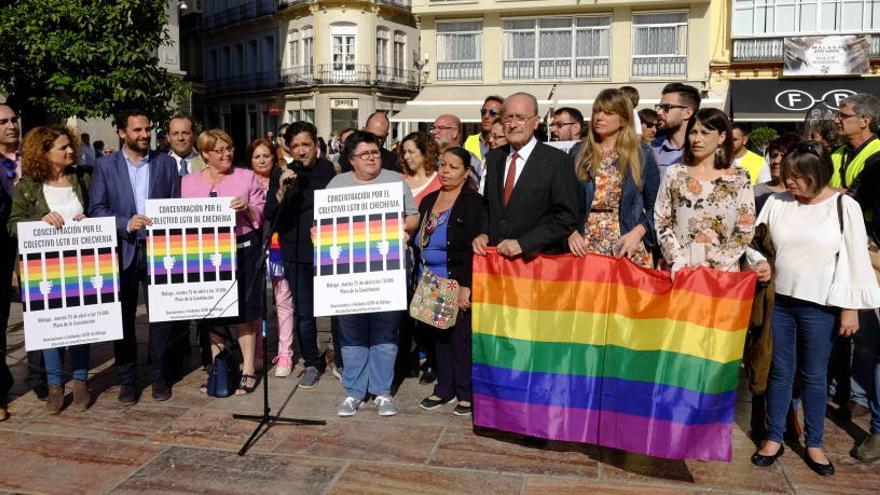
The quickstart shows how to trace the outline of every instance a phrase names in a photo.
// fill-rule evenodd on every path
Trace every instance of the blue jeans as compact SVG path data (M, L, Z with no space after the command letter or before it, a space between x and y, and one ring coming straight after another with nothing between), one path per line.
M389 395L394 374L394 368L397 352L397 332L403 313L399 311L338 316L339 330L344 364L342 380L342 384L349 396L363 400L368 392L375 395Z
M872 434L880 434L880 321L876 310L860 311L859 317L860 323L860 329L853 337L854 344L852 370L852 387L854 395L859 391L863 392L868 406L872 411L871 430Z
M317 340L317 324L314 314L313 283L313 268L310 263L284 262L284 270L293 298L295 324L294 329L296 336L295 342L306 365L322 370L324 366L321 361Z
M64 383L64 369L63 354L65 349L69 349L72 359L73 377L75 380L86 381L88 376L90 344L86 344L60 348L43 349L43 353L47 375L47 381L49 385L60 385Z
M782 443L786 422L786 415L791 400L795 372L799 370L802 382L801 391L805 422L805 442L807 447L823 447L824 421L827 399L827 370L829 358L836 333L835 325L839 312L838 308L829 307L777 294L771 320L773 352L767 390L768 440Z

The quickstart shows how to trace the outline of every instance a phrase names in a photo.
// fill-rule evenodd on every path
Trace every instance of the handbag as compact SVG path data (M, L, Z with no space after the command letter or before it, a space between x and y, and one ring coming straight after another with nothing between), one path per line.
M416 320L440 329L447 329L455 325L458 313L458 299L460 287L457 281L442 277L434 273L427 267L423 256L421 256L422 265L423 269L412 299L409 310L410 316ZM423 220L420 230L419 240L423 254L425 247L429 244L431 235L438 226L446 220L441 216L434 218L428 211Z
M459 309L458 305L459 285L455 280L438 276L423 264L423 271L412 299L409 310L410 316L417 320L440 329L447 329L455 325Z
M212 363L206 387L208 395L212 397L224 398L233 395L238 387L240 379L240 373L236 358L228 349L223 348L214 359Z

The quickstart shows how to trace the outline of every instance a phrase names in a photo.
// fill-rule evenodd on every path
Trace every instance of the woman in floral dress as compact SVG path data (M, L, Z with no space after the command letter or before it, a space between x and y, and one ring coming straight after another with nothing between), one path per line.
M755 218L754 195L748 172L739 167L730 167L732 154L731 127L726 114L720 110L708 108L698 111L688 126L683 164L670 165L662 181L654 212L658 240L665 262L674 274L682 268L704 266L723 271L739 271L739 261L753 237Z
M601 91L594 103L589 134L572 148L570 154L574 157L583 192L581 211L580 231L572 232L569 238L569 248L574 255L581 256L591 253L617 257L626 256L639 265L649 268L653 266L649 246L654 243L653 210L659 184L659 173L652 151L640 142L633 130L632 117L633 113L630 101L617 88Z

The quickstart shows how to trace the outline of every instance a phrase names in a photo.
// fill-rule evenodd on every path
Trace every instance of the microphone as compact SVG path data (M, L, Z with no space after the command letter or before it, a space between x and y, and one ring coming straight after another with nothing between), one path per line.
M304 165L301 161L297 160L293 160L287 164L287 168L295 173L299 176L304 173L306 169ZM298 180L298 178L288 178L283 181L284 186L289 186Z

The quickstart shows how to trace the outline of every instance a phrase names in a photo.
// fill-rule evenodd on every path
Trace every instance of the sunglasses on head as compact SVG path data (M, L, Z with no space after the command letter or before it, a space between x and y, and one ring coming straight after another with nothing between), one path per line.
M824 146L820 143L816 141L805 141L795 145L793 150L802 153L809 153L821 158L825 154L825 150Z

